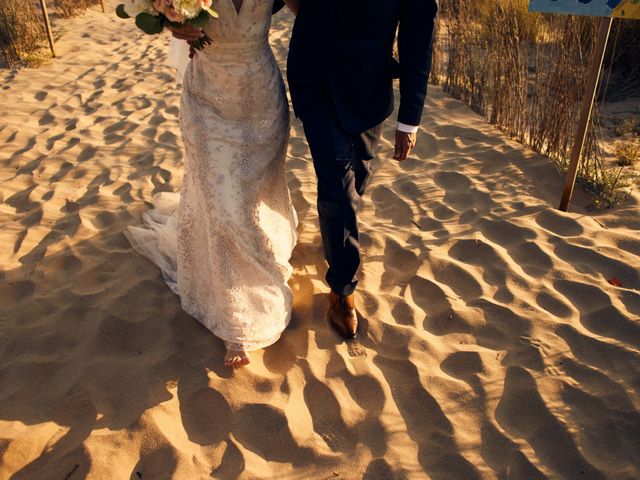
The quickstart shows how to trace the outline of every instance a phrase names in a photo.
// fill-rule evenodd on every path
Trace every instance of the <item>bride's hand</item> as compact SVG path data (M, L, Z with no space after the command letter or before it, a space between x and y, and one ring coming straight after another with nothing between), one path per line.
M190 25L184 25L179 28L168 26L167 27L172 33L175 38L189 42L194 42L204 38L205 35L202 29L194 27Z

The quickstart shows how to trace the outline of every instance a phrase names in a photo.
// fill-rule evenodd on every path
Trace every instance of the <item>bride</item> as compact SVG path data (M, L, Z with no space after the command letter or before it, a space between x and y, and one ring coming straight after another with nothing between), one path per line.
M289 110L283 80L268 41L274 0L219 0L216 5L220 18L210 21L204 32L212 39L212 43L193 57L184 74L180 113L180 127L185 148L184 179L181 193L161 193L153 198L154 208L143 214L143 225L127 227L125 234L134 248L159 266L168 285L180 298L182 308L225 342L226 348L225 365L236 368L249 363L249 352L269 346L278 340L291 319L292 293L287 283L293 270L289 262L296 240L297 220L286 181L285 162L289 132ZM194 41L204 34L199 30L187 27L173 32L175 37ZM296 11L295 0L287 0L287 6Z

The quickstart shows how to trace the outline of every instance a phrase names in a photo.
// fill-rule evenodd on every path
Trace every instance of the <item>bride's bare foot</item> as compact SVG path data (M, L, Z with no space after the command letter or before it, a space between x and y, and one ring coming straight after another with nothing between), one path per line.
M232 345L227 345L227 351L224 359L224 363L226 367L230 367L237 368L244 366L250 363L250 359L248 353L242 349L238 346Z

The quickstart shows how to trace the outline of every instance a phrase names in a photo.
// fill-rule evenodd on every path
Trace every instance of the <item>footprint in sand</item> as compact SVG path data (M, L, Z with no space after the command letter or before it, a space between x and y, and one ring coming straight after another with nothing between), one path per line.
M445 335L451 333L469 331L469 326L458 317L453 311L452 303L444 291L440 286L429 279L419 276L414 276L409 283L412 298L414 303L424 312L425 316L422 324L422 328L436 335Z
M565 424L560 422L545 403L540 394L536 382L529 372L524 368L512 366L508 368L506 375L503 394L496 409L496 419L503 428L513 436L526 440L535 450L537 454L545 459L545 464L564 478L574 478L578 471L585 478L597 480L605 480L605 476L585 459L576 445ZM554 442L549 442L548 438L553 438Z
M412 223L413 213L410 206L402 198L387 187L383 185L378 185L371 191L371 197L376 208L376 215L390 220L395 226L409 227Z
M346 453L353 451L357 441L355 434L344 422L341 416L341 407L330 388L323 383L316 380L312 377L308 376L306 385L304 389L304 399L312 418L314 430L324 441L332 451L338 451Z
M640 349L640 324L632 319L627 312L621 312L612 302L612 298L603 290L593 285L566 280L557 280L553 283L556 290L565 296L580 312L580 322L588 329L597 334L614 338L635 348Z
M434 478L452 478L470 480L480 480L481 476L476 468L465 458L461 454L454 440L453 427L437 401L421 384L417 367L412 363L405 360L394 360L376 356L374 362L382 372L390 387L393 399L403 419L408 434L418 445L418 459L424 469L426 474Z
M541 290L536 296L536 303L542 308L558 318L567 318L571 316L574 311L569 304L559 297L555 290Z
M431 258L430 264L435 280L441 284L446 285L458 295L462 299L466 301L471 301L484 295L483 288L481 284L470 271L457 264L449 258Z
M478 352L470 351L459 351L451 354L441 363L441 367L444 372L454 377L468 382L472 377L474 377L485 372L485 367L482 358Z
M583 451L589 455L591 463L597 465L606 465L631 463L640 466L640 451L637 447L640 443L640 428L630 428L629 425L640 427L640 416L633 410L621 410L617 405L608 403L603 399L586 391L580 385L565 385L562 394L562 398L571 411L570 416L581 432L581 440Z
M536 223L545 229L557 235L564 237L580 236L584 231L583 227L569 214L565 214L555 210L548 209L541 212L535 219Z
M604 340L600 340L582 333L571 325L561 324L556 329L556 334L562 338L568 345L573 355L578 361L608 373L612 378L622 380L630 388L640 392L640 355L637 350L633 350Z
M472 187L472 183L467 176L457 172L451 171L439 171L434 176L434 182L446 191L468 191Z
M545 275L553 268L553 264L551 256L542 250L542 248L538 245L536 232L530 228L522 227L506 220L484 218L479 221L478 225L480 230L485 237L492 242L496 243L506 249L508 253L519 266L528 274L535 277L540 277Z
M367 467L364 474L362 480L379 480L396 478L400 478L399 475L395 474L391 467L385 460L380 458L371 461L371 462Z
M233 435L243 446L268 461L296 463L309 463L313 462L317 454L312 450L299 444L292 436L286 413L282 410L274 406L262 403L251 403L244 405L237 410L231 418Z
M582 273L600 275L606 279L613 278L618 278L626 288L640 289L640 271L627 263L622 259L612 258L599 252L592 248L588 248L561 242L555 246L555 252L558 257L563 260Z

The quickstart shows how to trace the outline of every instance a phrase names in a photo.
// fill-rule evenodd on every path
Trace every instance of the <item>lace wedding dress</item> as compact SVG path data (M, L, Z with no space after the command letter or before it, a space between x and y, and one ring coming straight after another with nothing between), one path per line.
M180 297L182 308L224 341L229 349L249 351L265 347L277 341L291 318L292 293L287 283L293 270L289 262L296 239L297 220L286 181L285 161L289 132L289 111L283 80L268 42L273 0L244 0L239 12L231 0L221 0L214 5L220 14L219 19L211 20L206 31L214 42L189 62L184 76L180 115L180 126L185 147L184 180L180 193L161 193L153 197L154 208L143 214L143 225L128 227L125 234L134 248L160 266L167 285Z

